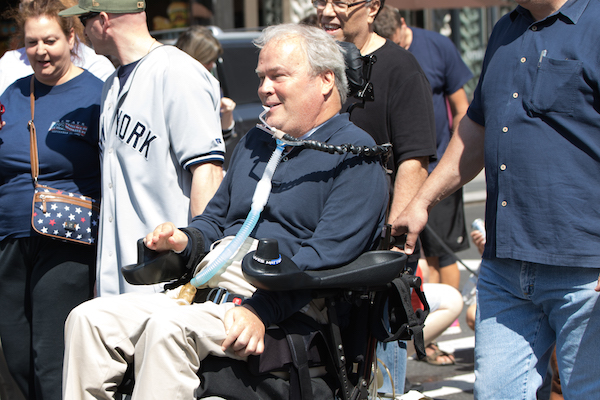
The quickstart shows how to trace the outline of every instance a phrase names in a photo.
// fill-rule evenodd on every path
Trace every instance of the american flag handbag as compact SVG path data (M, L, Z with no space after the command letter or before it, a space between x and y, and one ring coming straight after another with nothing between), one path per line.
M31 118L28 126L30 133L30 143L31 173L35 187L32 208L32 218L31 223L33 230L43 235L59 239L90 245L95 244L98 235L99 201L92 198L75 193L66 192L47 186L38 184L39 166L36 132L34 122L34 77L32 76L30 86Z
M95 244L98 233L99 202L91 198L75 193L66 192L43 185L36 185L34 195L32 210L32 226L35 231L43 235L59 239L85 244Z

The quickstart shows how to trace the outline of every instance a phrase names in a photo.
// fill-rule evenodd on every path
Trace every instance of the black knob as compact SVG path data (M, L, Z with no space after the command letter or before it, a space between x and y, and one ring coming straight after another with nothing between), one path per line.
M281 263L281 256L279 252L278 243L276 239L260 239L255 253L253 256L253 258L256 262L267 265L276 265Z

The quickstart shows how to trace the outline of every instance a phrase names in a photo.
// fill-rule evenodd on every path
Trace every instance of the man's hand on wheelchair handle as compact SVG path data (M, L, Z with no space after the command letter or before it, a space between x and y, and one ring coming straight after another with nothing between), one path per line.
M404 248L404 252L408 255L413 254L417 241L419 233L425 228L428 218L428 211L426 206L423 206L413 198L413 199L394 221L392 221L392 236L399 236L403 234L407 234L406 241Z
M227 335L222 344L222 350L225 351L230 347L235 354L241 357L252 355L260 355L264 350L264 344L265 328L264 324L254 311L252 307L246 305L230 309L225 315L224 324Z
M148 234L144 239L144 243L149 249L157 251L163 251L172 250L178 252L182 251L187 247L188 238L186 234L176 228L174 224L170 222L167 222L157 226L153 232Z

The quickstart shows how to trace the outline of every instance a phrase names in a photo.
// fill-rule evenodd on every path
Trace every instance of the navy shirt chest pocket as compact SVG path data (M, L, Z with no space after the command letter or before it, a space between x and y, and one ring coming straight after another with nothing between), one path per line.
M579 90L580 83L582 80L582 62L574 60L559 60L546 57L542 57L538 67L533 78L533 86L530 99L526 99L524 103L526 109L529 115L552 113L566 113L571 114L574 110Z

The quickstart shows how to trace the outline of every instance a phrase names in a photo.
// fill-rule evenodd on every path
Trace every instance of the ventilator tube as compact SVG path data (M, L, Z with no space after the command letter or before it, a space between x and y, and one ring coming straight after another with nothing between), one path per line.
M285 144L281 141L277 139L277 146L266 166L265 170L255 190L252 201L251 209L247 217L242 226L234 238L221 254L199 272L190 282L194 287L199 287L209 281L224 265L235 253L249 236L256 225L264 208L267 203L272 187L272 177L281 159Z

